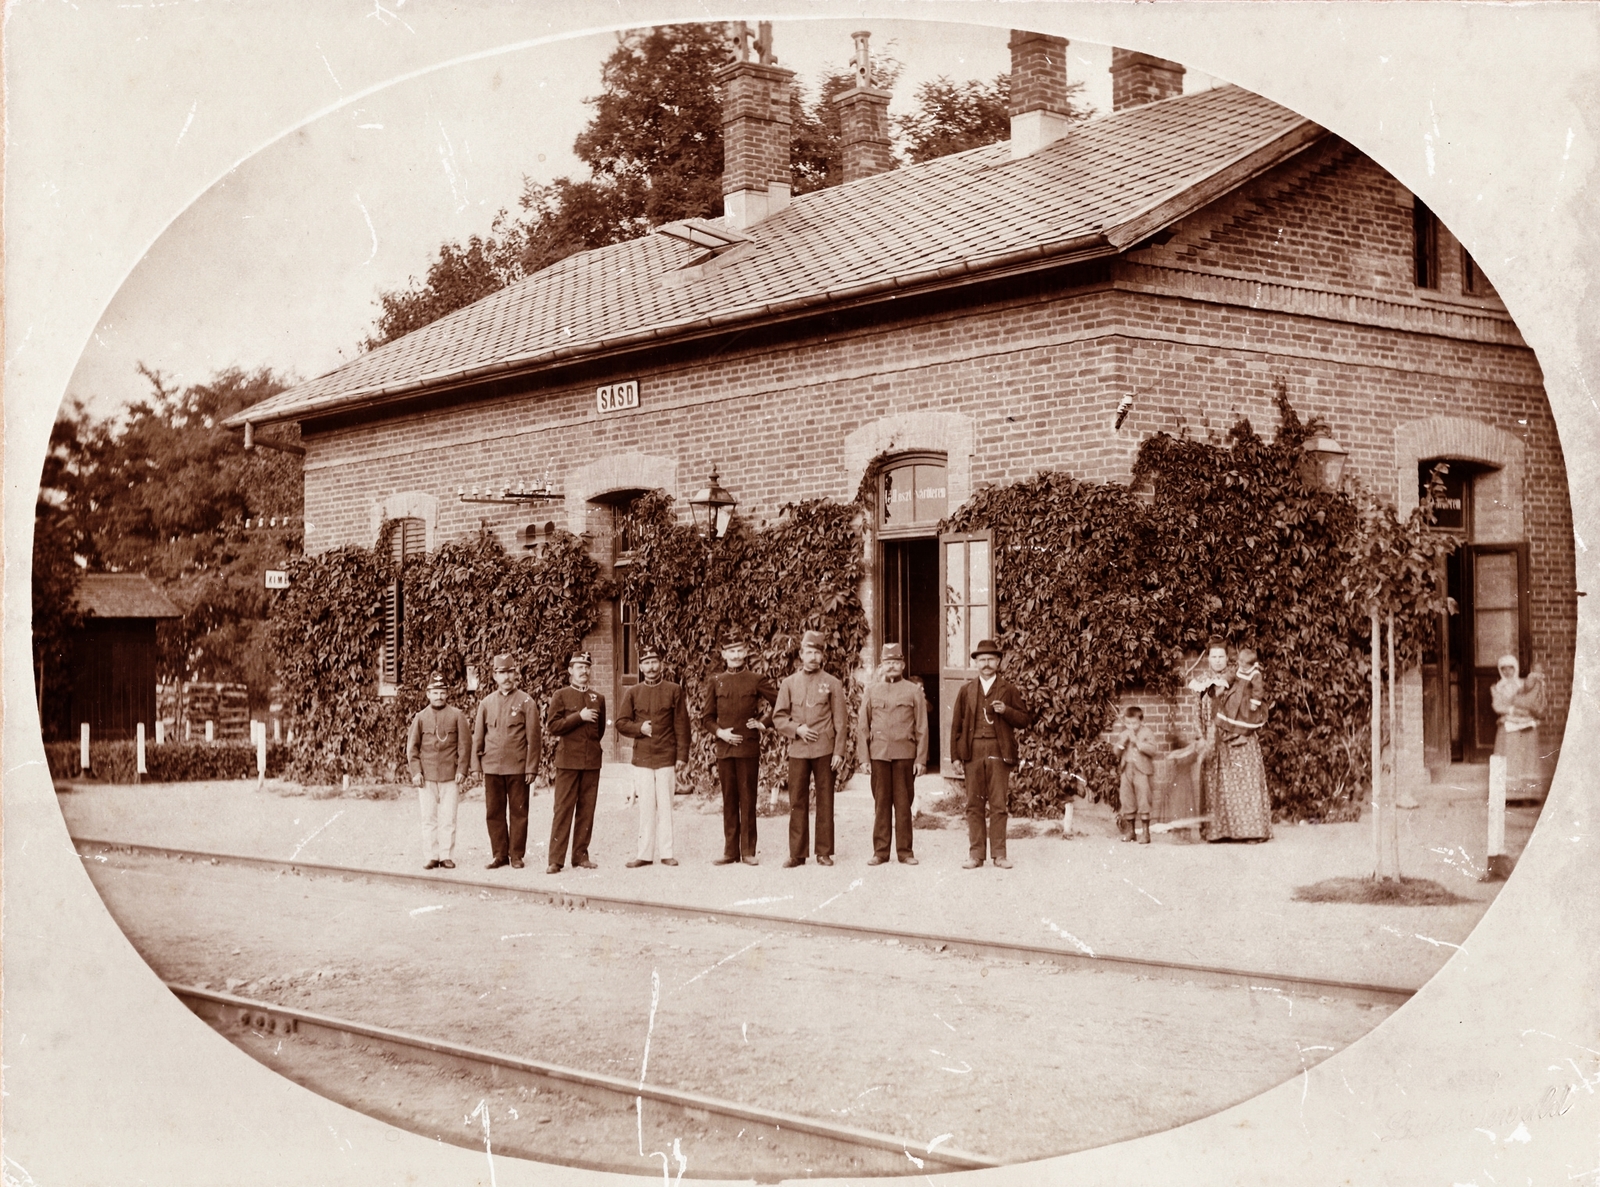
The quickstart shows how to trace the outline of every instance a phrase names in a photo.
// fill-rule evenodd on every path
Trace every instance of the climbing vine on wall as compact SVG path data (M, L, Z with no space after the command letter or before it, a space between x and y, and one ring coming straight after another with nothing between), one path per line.
M994 529L997 616L1009 654L1007 670L1034 698L1040 717L1021 742L1023 764L1014 781L1013 809L1038 814L1060 804L1068 794L1116 795L1115 763L1103 737L1119 696L1132 689L1174 693L1211 633L1257 644L1274 707L1260 738L1277 815L1290 818L1337 819L1354 813L1368 782L1369 607L1374 600L1395 618L1401 667L1415 662L1432 619L1446 606L1439 559L1452 544L1427 529L1428 501L1405 521L1355 486L1349 493L1309 489L1299 477L1305 439L1326 426L1301 422L1278 385L1279 430L1269 442L1242 419L1222 440L1204 441L1159 434L1143 442L1130 486L1084 484L1057 473L982 491L943 525L948 530Z
M450 702L468 711L491 685L492 656L509 651L519 660L523 687L542 702L565 680L566 662L598 620L599 602L614 591L577 537L561 533L536 556L511 556L490 532L445 544L429 555L408 559L401 573L392 559L386 532L374 550L349 546L291 562L291 585L273 608L272 621L283 684L289 691L295 733L288 775L306 781L328 781L344 775L387 775L392 766L403 766L406 722L425 701L424 689L431 671L442 671L450 685ZM387 589L398 579L403 589L401 680L395 697L378 696L378 665L384 638L383 613ZM467 690L467 667L475 666L481 683L476 693Z
M779 681L795 669L802 632L817 629L828 637L824 667L844 681L852 723L861 692L851 670L866 639L867 621L859 596L864 567L860 508L819 500L785 506L775 524L758 528L736 516L724 539L708 541L688 525L678 522L669 496L653 492L638 499L632 512L637 543L622 583L622 597L634 605L640 640L662 648L668 677L684 684L695 726L688 778L697 791L709 792L715 785L714 751L710 735L698 725L704 687L711 674L721 669L720 639L729 627L744 632L751 645L750 669ZM785 780L787 745L774 732L763 746L760 788L780 787ZM854 765L853 745L847 752L846 778Z

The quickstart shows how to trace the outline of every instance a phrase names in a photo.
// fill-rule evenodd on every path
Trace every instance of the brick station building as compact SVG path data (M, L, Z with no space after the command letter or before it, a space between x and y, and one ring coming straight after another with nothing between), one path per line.
M592 534L598 560L614 561L619 513L639 492L660 488L683 502L716 471L746 517L769 518L795 499L853 499L874 462L881 466L864 593L876 645L898 639L942 707L940 737L973 640L991 630L988 542L938 538L935 525L978 487L1060 469L1087 481L1127 481L1139 442L1155 432L1223 432L1242 415L1270 431L1274 379L1282 378L1299 413L1324 417L1349 455L1347 474L1407 511L1432 461L1451 462L1451 529L1467 544L1449 564L1459 614L1442 627L1440 652L1402 685L1403 774L1418 781L1452 761L1485 761L1495 728L1486 692L1502 652L1542 662L1554 693L1545 738L1556 743L1567 710L1576 624L1571 516L1562 453L1537 362L1486 277L1421 202L1348 142L1266 99L1233 86L1182 95L1182 65L1117 49L1112 60L1114 112L1081 124L1067 120L1065 40L1014 32L1011 141L890 170L887 96L864 71L841 98L846 184L790 200L788 71L760 59L725 66L725 218L669 226L636 241L584 252L238 415L233 427L298 421L305 447L306 548L375 543L386 520L405 520L408 546L424 549L487 525L513 550L529 521ZM590 645L602 689L631 679L629 608L612 606ZM522 488L547 480L560 499L523 505L470 502L458 490ZM963 604L960 638L942 639L947 596Z

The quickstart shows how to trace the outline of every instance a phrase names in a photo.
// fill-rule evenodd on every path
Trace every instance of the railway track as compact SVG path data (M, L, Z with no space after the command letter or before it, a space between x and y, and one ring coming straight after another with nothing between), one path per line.
M921 1173L988 1168L1000 1165L998 1160L941 1144L925 1150L924 1143L808 1117L495 1052L168 981L167 986L192 1012L225 1035L241 1031L287 1039L304 1038L345 1046L360 1045L391 1056L488 1079L497 1085L525 1086L577 1096L618 1111L633 1111L647 1101L699 1124L721 1123L783 1139L787 1146L823 1160L843 1154L859 1162L864 1154L873 1174ZM590 1168L640 1173L640 1165L590 1162ZM711 1173L709 1177L751 1178L747 1170L736 1175ZM456 1144L482 1145L464 1136Z
M1073 969L1095 969L1198 984L1242 986L1392 1007L1405 1003L1415 991L1410 988L1097 953L1093 955L1054 947L787 917L728 908L692 906L602 894L580 893L467 878L380 870L90 838L72 838L82 858L122 853L295 874L299 876L365 880L380 883L484 890L554 906L723 922L775 932L879 941L897 940L900 944L973 957L1047 963Z

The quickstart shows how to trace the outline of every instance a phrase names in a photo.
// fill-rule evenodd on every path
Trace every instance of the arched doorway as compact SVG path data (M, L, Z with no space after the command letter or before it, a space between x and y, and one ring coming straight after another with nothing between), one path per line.
M930 731L929 766L936 769L941 749L940 706L941 631L940 558L937 525L947 512L948 496L945 454L923 453L897 456L880 467L876 484L876 530L880 621L876 624L878 637L884 643L899 643L905 648L907 677L919 680L928 698Z

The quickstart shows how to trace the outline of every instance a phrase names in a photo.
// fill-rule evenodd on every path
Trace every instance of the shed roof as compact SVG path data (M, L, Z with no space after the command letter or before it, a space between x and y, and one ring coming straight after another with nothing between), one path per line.
M1062 260L1116 254L1209 203L1321 138L1323 129L1273 102L1233 85L1129 109L1082 124L1032 155L1012 161L1008 143L994 144L801 196L780 212L742 231L749 240L707 268L683 271L704 258L701 248L663 233L577 254L317 378L295 386L229 418L230 426L292 420L375 403L430 388L536 369L543 365L848 301L902 292Z
M141 573L115 573L111 574L82 574L75 599L79 609L89 616L102 619L170 619L182 617L182 613L149 577Z

